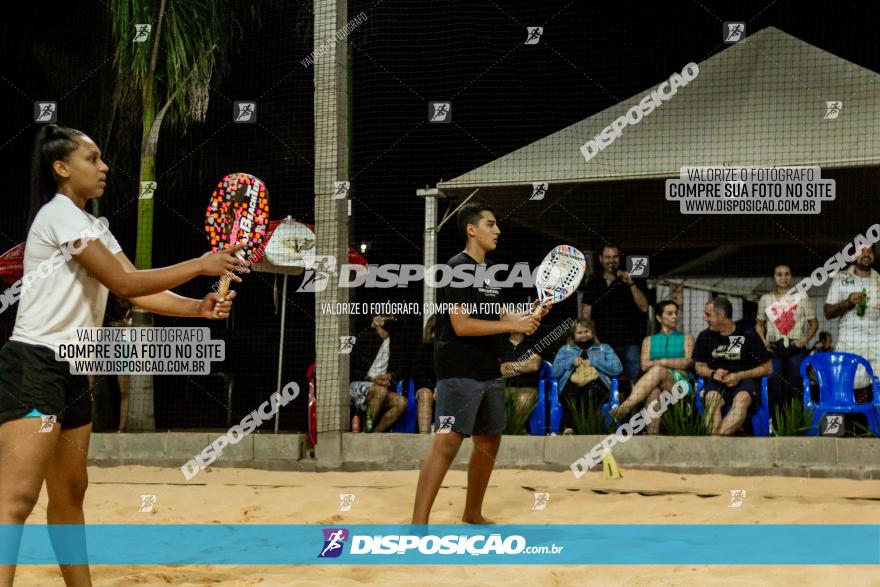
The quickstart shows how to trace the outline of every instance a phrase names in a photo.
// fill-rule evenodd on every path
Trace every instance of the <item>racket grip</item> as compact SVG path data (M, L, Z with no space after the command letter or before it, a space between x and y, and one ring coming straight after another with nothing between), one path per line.
M530 309L530 314L535 315L537 315L540 310L545 310L546 306L543 302L539 302L537 305L533 305Z
M225 296L228 293L231 279L228 273L227 275L222 276L219 282L218 292L221 296Z

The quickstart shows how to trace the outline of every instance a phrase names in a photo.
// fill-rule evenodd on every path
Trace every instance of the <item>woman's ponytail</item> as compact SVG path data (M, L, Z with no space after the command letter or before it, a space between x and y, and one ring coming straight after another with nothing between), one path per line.
M41 127L36 136L32 158L31 179L31 201L28 228L31 225L39 209L56 195L58 187L53 168L53 162L60 160L66 160L70 154L79 147L78 138L84 134L80 131L52 124L48 124Z

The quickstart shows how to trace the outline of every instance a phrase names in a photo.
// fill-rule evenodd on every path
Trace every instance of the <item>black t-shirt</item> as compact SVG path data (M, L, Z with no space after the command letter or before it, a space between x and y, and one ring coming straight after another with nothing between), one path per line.
M723 369L731 373L749 370L761 365L770 359L771 354L753 329L737 326L731 335L725 336L708 329L700 333L696 341L692 356L694 361L706 363L710 369Z
M509 336L504 336L500 343L500 363L508 362L527 361L533 353L528 351L533 350L533 346L528 338L516 346L510 341ZM506 384L509 387L537 387L538 383L538 372L526 373L507 379Z
M417 389L423 387L435 389L436 379L434 368L434 346L433 342L420 342L413 353L413 360L410 369L409 375L414 381Z
M434 362L437 379L458 378L466 378L484 381L500 378L499 352L498 345L502 335L461 337L456 334L452 326L448 310L437 312L436 329L434 347ZM477 287L452 287L456 280L453 277L453 282L438 289L437 304L465 304L470 317L482 320L500 320L497 311L493 313L487 310L496 310L495 305L503 303L500 287L481 284ZM472 266L471 276L480 265L465 252L461 252L450 259L447 263L453 270L458 266L465 265ZM487 260L485 265L487 269L493 264Z
M580 284L583 294L583 304L591 306L591 317L595 324L597 336L602 343L615 347L625 345L640 344L647 331L646 313L641 311L635 303L630 287L619 278L615 278L609 286L602 273L598 272ZM647 298L647 286L645 280L633 278L634 283Z

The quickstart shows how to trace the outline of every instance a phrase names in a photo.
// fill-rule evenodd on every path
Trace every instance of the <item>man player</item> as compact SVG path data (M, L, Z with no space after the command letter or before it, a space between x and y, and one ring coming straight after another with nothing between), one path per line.
M535 332L546 309L537 315L529 313L491 313L489 305L501 304L501 289L480 278L473 286L455 287L455 281L439 289L437 301L450 311L438 311L434 347L434 362L437 380L435 419L436 435L420 472L412 520L412 524L427 524L432 506L442 482L464 439L471 436L475 445L469 464L466 502L462 522L476 524L492 524L482 516L482 503L499 447L505 422L504 385L501 378L498 341L499 335L517 332L529 335ZM468 266L472 275L481 273L493 265L485 258L488 252L495 250L500 232L492 207L481 201L470 201L462 206L457 215L458 229L467 240L466 249L448 260L449 267Z

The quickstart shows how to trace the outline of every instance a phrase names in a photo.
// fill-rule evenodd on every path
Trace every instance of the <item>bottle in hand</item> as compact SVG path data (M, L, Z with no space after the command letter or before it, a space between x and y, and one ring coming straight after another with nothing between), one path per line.
M867 298L867 293L866 288L862 288L861 292L864 296L858 303L856 312L858 317L862 317L866 314Z

